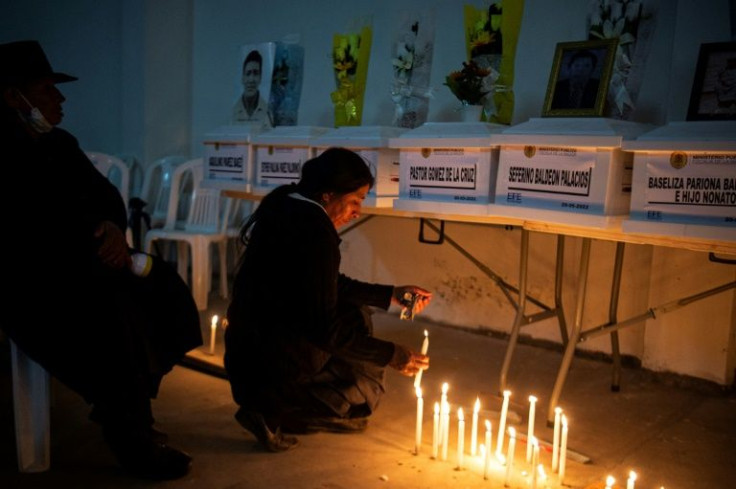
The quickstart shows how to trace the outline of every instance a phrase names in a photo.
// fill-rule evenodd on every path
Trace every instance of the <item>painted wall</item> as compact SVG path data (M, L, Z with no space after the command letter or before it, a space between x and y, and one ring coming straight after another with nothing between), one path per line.
M65 127L77 136L84 148L132 155L144 162L168 154L201 155L203 134L227 122L232 105L239 92L239 46L297 35L305 47L305 73L299 124L332 127L334 116L329 94L334 88L330 56L332 33L346 32L358 17L371 17L374 34L367 85L364 125L388 125L394 111L389 97L391 38L403 11L432 8L437 18L432 83L436 92L429 111L429 121L458 121L457 102L442 82L448 72L458 69L463 58L462 2L413 0L372 2L316 0L311 2L235 0L67 0L56 10L40 0L8 0L0 4L0 42L29 38L40 39L55 69L80 76L80 81L61 86L67 97ZM344 241L344 270L365 280L422 284L435 291L435 301L425 314L430 320L464 327L509 332L515 312L497 286L451 247L417 244L418 222L393 218L376 218L349 234ZM685 118L699 43L733 39L733 0L660 0L636 113L638 121L659 124ZM621 352L639 357L646 368L687 374L730 386L736 367L736 296L728 292L621 332ZM735 279L734 267L709 263L704 253L627 244L619 319L636 316L650 307ZM556 42L584 39L587 0L564 0L551 4L543 0L526 0L516 59L514 124L540 115ZM449 223L446 232L511 285L518 285L519 231L485 226ZM607 321L614 243L595 241L583 324L593 326ZM551 305L556 237L535 232L531 237L529 282L532 295ZM573 321L580 239L566 239L563 301L568 323ZM523 334L559 343L557 322L549 320L524 328ZM605 336L580 345L586 350L610 352L610 341Z

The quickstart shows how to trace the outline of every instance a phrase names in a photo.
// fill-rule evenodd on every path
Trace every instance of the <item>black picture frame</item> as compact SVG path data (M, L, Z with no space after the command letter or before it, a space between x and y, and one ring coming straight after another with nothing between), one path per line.
M692 87L686 120L691 121L716 120L736 120L736 41L709 43L701 44Z
M562 42L557 44L552 68L548 84L541 117L603 117L618 42L617 38L597 40ZM587 79L581 87L576 89L572 87L570 75L581 66L588 70Z

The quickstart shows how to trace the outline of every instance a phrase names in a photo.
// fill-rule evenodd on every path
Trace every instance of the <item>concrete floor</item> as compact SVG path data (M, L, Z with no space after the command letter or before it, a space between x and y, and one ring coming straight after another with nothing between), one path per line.
M479 458L469 456L471 413L476 397L481 399L480 425L488 418L493 424L495 446L501 399L497 396L499 373L507 341L452 329L435 324L399 321L393 312L376 314L376 335L419 348L425 327L429 332L431 364L423 379L425 405L421 453L413 456L416 404L412 381L390 370L386 395L364 434L348 435L319 433L300 437L300 446L286 453L275 454L264 452L232 418L235 411L227 380L181 365L165 378L160 395L153 405L159 428L169 433L171 444L189 452L195 458L192 473L179 481L156 483L131 478L119 469L101 437L98 427L87 420L88 409L78 396L56 382L52 386L51 470L36 474L17 473L7 343L3 342L0 369L0 488L122 488L149 487L221 489L277 488L343 489L444 487L503 488L505 469L494 463L486 481ZM736 394L728 390L636 369L623 369L620 393L610 392L611 364L603 361L576 357L561 396L561 405L569 419L569 448L564 485L573 488L603 488L608 474L616 478L615 488L624 488L630 469L638 473L636 488L659 489L726 489L736 487ZM527 433L528 395L538 396L536 434L542 442L552 442L553 430L545 425L547 404L561 359L559 351L523 344L516 348L508 383L512 393L508 422L522 434ZM466 411L465 469L456 471L457 422L453 413L447 461L431 459L432 405L439 400L442 382L450 383L449 403ZM510 487L531 488L524 440L518 440ZM551 452L542 449L540 459L549 477L537 487L560 488L558 476L550 471ZM203 330L209 339L209 316L225 309L217 300L203 317ZM222 347L220 334L215 357L207 355L205 347L191 356L217 363Z

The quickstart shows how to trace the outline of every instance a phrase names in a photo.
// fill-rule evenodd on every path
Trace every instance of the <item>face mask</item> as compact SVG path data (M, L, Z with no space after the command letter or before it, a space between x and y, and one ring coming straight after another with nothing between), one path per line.
M42 134L47 133L53 129L53 125L49 123L39 109L31 104L22 93L18 92L31 109L30 115L26 114L21 111L18 112L22 119L35 131Z

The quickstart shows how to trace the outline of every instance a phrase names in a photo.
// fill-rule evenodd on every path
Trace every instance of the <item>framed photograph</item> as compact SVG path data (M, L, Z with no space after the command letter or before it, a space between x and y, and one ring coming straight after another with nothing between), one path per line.
M689 104L686 120L690 121L703 120L736 120L736 42L726 42L701 44Z
M603 115L618 41L613 39L558 43L549 80L542 115L544 117L599 117Z

